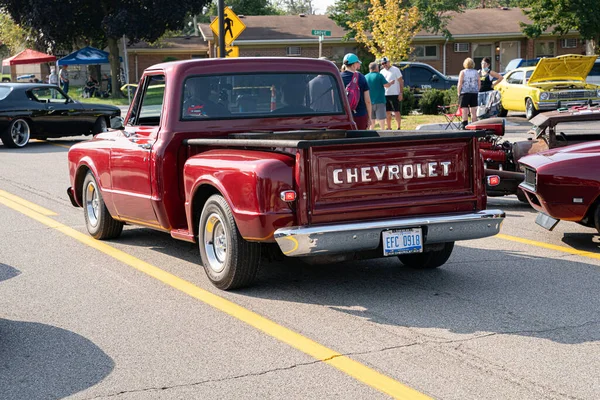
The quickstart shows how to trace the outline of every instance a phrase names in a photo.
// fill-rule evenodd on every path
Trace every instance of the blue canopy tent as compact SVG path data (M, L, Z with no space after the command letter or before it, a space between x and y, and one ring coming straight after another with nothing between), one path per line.
M68 55L58 60L58 66L67 65L72 65L105 64L109 63L109 53L89 46L87 46Z

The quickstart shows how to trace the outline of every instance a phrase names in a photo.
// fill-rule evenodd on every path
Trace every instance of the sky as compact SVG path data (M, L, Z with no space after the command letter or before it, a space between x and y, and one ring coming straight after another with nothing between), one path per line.
M313 0L313 6L314 6L316 10L316 14L324 14L326 11L327 7L334 4L336 0Z

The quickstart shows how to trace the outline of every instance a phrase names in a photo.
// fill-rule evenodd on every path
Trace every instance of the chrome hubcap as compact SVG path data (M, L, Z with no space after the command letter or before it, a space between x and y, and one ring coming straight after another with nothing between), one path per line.
M89 182L86 189L85 203L86 211L90 225L95 227L98 223L99 209L99 203L98 192L96 186L94 182Z
M212 213L208 218L205 224L204 231L204 246L206 255L209 263L208 267L215 272L218 273L222 272L225 267L225 262L227 254L227 237L225 227L221 218L218 214Z
M28 142L30 134L29 126L24 120L18 120L13 123L11 130L11 134L13 142L18 146L23 146Z

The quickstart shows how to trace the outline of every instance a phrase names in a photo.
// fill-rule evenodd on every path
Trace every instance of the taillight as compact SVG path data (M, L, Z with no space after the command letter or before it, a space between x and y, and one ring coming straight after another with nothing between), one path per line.
M492 175L487 177L487 182L488 186L496 186L500 184L500 177L497 175Z
M282 191L280 194L280 198L285 202L292 202L296 200L296 192L292 190L285 190L287 191Z

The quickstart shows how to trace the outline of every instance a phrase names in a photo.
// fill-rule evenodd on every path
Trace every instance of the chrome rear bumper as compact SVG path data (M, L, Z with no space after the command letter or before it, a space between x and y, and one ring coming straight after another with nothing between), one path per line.
M376 249L381 243L381 232L385 230L418 227L423 227L424 244L449 242L482 238L498 234L506 213L500 210L485 210L480 212L465 214L455 214L439 216L404 218L390 220L313 226L308 226L281 228L275 231L274 237L283 253L288 256L304 256L339 253L344 253Z

